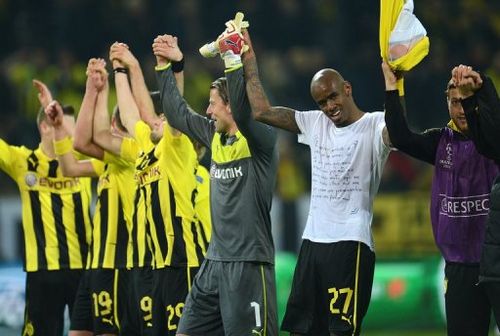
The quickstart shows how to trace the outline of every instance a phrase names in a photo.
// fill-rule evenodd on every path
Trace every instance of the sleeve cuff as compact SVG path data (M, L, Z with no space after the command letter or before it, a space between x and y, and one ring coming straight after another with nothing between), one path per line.
M163 71L168 69L173 65L170 62L165 65L159 66L155 66L155 71Z

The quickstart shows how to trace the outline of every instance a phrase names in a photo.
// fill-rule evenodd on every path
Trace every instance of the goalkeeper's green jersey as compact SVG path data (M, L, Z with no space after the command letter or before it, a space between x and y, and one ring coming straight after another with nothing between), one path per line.
M232 113L239 130L230 137L216 132L214 121L201 116L190 109L176 87L175 77L170 69L157 71L163 109L169 122L172 126L211 149L212 153L210 172L210 193L212 228L212 235L206 258L219 261L250 261L274 263L274 247L271 232L270 211L276 176L278 158L276 144L276 132L274 128L253 120L245 89L243 68L227 73L229 93Z

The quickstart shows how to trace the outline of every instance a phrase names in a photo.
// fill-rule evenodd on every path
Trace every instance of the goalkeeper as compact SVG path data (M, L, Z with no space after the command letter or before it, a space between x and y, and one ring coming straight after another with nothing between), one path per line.
M273 128L253 120L246 94L241 61L241 55L245 47L240 31L244 24L240 16L227 23L228 28L217 40L217 49L223 57L226 67L226 78L220 78L213 82L210 89L209 105L206 112L210 119L199 115L190 108L176 87L170 63L178 48L177 38L167 35L157 37L152 46L157 59L157 75L163 109L170 125L212 150L210 175L211 179L210 193L212 226L212 236L205 260L199 270L187 299L178 328L178 335L278 335L277 321L273 239L271 233L270 211L277 170L276 132Z

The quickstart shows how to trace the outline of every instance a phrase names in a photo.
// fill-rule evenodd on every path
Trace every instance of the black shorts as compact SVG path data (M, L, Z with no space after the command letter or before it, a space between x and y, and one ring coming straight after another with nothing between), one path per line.
M98 269L90 271L90 295L92 303L93 329L94 334L100 335L103 334L118 334L119 330L119 292L124 291L119 289L119 270L111 269Z
M122 323L126 330L128 322L128 316L126 316L128 301L128 282L126 270L110 269L96 269L85 271L79 287L71 321L70 330L78 330L91 331L97 334L118 334L122 327ZM137 331L137 335L141 334Z
M77 331L93 331L92 306L92 302L90 294L90 270L85 270L81 278L76 296L75 301L70 320L70 330Z
M187 298L178 329L179 333L192 336L253 335L264 335L269 336L278 334L276 293L274 265L254 262L225 262L209 260L205 260L202 265L194 281L193 286Z
M343 241L332 243L316 243L305 239L302 244L295 271L291 291L282 325L282 330L306 335L327 336L332 332L338 335L359 335L362 321L367 311L371 296L374 272L375 256L368 246L362 243L353 241Z
M485 290L482 286L478 286L479 270L479 264L475 265L469 265L458 263L447 263L445 267L445 300L447 327L448 335L468 335L487 336L489 331L491 308Z
M70 312L72 311L78 287L82 273L82 270L68 270L46 271L28 272L26 279L26 295L25 318L23 330L23 335L62 335L64 327L64 315L65 307L68 306Z
M141 267L139 268L134 268L128 271L129 284L129 292L127 296L128 299L127 314L128 327L126 331L122 330L121 335L135 335L137 331L139 335L144 336L151 335L153 323L152 318L152 282L153 278L152 269L149 267Z
M153 270L153 289L152 293L153 303L153 336L168 335L175 336L179 322L184 306L186 297L193 283L193 279L199 268L197 267L166 267L159 269Z

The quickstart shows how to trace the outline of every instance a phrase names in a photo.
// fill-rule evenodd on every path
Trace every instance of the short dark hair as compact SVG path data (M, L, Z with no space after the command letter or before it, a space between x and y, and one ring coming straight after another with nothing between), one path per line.
M451 78L447 84L445 92L446 96L449 97L449 91L452 89L456 89L457 87L452 79Z
M39 111L38 111L36 120L38 126L44 121L46 120L46 115L43 107L40 107ZM63 107L62 105L63 113L64 115L71 116L75 116L75 111L72 105L65 105Z
M225 77L221 77L211 83L210 89L217 89L219 95L226 105L229 103L229 97L227 85L227 80Z

